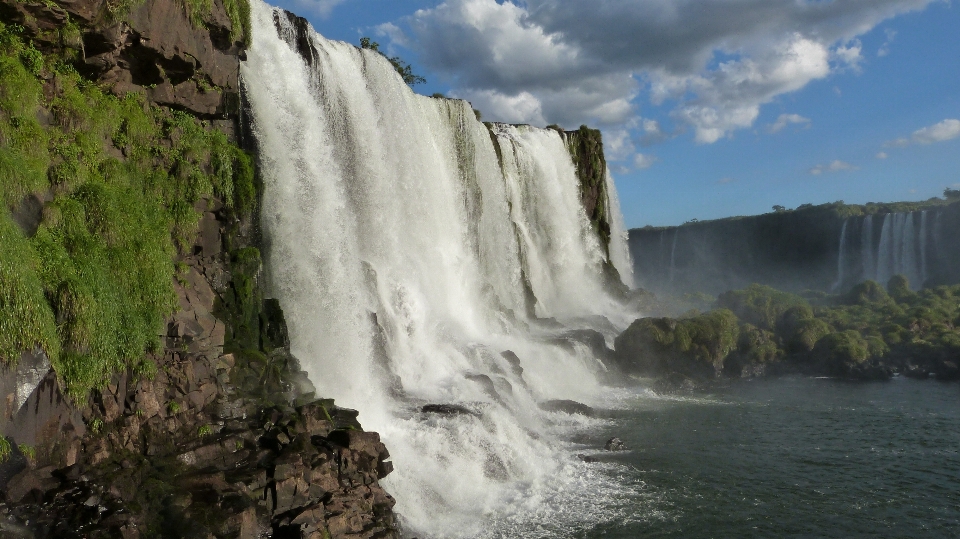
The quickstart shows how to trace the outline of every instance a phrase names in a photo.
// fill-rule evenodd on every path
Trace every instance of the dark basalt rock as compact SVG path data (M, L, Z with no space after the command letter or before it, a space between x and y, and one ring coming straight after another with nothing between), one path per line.
M624 451L628 450L627 445L620 439L616 437L610 439L605 443L604 448L607 451Z
M454 404L428 404L421 407L420 411L423 413L447 416L466 415L480 417L479 413L462 405Z
M587 405L571 400L550 400L539 404L540 408L545 411L556 412L561 412L569 414L577 414L592 417L596 415L594 409Z

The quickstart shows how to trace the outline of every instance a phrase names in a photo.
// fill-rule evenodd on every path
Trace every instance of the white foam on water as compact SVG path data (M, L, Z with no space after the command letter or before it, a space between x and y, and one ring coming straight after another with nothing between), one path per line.
M381 433L397 469L383 481L410 532L423 537L522 536L562 536L618 517L625 489L600 468L578 461L562 439L578 427L554 421L536 405L546 399L572 399L592 405L604 395L596 376L604 368L586 346L563 338L564 326L528 317L527 290L536 296L535 315L565 323L595 319L599 329L622 328L631 318L603 287L600 270L606 255L583 210L575 170L563 137L555 131L522 126L482 125L466 102L420 96L410 91L384 56L306 31L284 12L257 1L252 2L253 43L241 71L264 182L262 213L266 269L271 293L280 300L288 322L292 350L322 395L360 411L363 427ZM614 235L609 259L628 283L632 278L613 182L607 177ZM444 416L417 412L423 403L458 403L481 413ZM511 349L521 359L522 377L500 353Z

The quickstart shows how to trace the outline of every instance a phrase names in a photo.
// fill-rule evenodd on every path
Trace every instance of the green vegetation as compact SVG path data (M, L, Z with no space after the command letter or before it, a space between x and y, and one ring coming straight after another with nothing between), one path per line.
M913 292L905 278L899 275L892 278L885 288L873 281L862 282L844 295L818 295L812 300L755 284L744 289L721 294L715 304L716 310L703 314L693 311L681 319L647 318L638 320L617 338L616 347L622 365L628 370L657 374L678 371L686 375L727 374L736 376L758 372L757 365L779 365L781 370L796 370L857 378L885 379L896 372L922 377L934 374L943 379L960 378L960 285L935 287Z
M148 375L155 367L145 354L159 350L164 319L177 307L173 287L175 254L191 248L200 214L194 207L199 200L216 195L236 214L250 213L256 197L251 157L229 142L224 134L185 114L149 106L139 93L118 97L104 93L55 55L41 55L39 63L34 45L21 38L22 28L0 24L0 194L4 207L0 214L0 362L17 362L20 352L37 348L47 353L67 392L76 399L105 383L113 373L128 367ZM19 228L7 209L22 208L26 196L43 203L36 231ZM41 125L39 118L49 118L48 125Z
M30 461L32 462L36 460L36 449L32 446L25 444L19 444L18 448L21 454Z
M10 457L12 450L12 446L9 441L6 437L0 436L0 463L6 462Z
M427 82L425 78L419 75L414 74L410 65L404 62L401 58L396 56L392 57L386 56L380 49L379 43L373 41L368 37L362 37L360 40L360 47L363 49L368 49L381 54L391 63L406 84L413 86L419 84L423 84Z

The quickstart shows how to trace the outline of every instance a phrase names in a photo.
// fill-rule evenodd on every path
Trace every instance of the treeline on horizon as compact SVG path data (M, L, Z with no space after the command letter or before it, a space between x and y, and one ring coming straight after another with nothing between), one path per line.
M649 231L667 230L683 226L750 219L779 214L801 214L805 213L818 214L840 220L851 217L892 213L906 213L947 206L960 202L960 189L948 188L944 188L943 197L932 197L923 201L875 202L870 202L863 204L846 204L843 200L815 205L811 203L801 204L792 210L780 205L774 205L771 212L756 215L732 216L715 219L701 220L694 218L679 225L656 226L648 225L631 229Z
M884 287L874 281L861 282L846 293L834 295L811 291L798 295L757 284L720 294L705 314L694 308L678 317L651 317L638 319L616 339L616 362L623 372L648 376L678 376L701 380L719 377L743 377L789 373L819 374L854 379L887 379L898 374L919 378L960 379L960 285L940 286L912 291L905 276L896 275ZM688 300L704 302L704 295L687 295Z

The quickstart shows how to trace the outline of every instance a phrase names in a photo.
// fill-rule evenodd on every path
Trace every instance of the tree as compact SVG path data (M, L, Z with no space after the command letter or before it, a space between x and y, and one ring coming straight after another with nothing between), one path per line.
M413 86L417 84L422 84L427 82L425 78L419 75L414 74L410 65L406 63L398 56L390 57L383 53L380 49L379 43L373 41L368 37L361 37L360 42L361 48L371 50L380 54L386 58L393 66L406 84Z
M960 198L960 190L956 189L952 189L948 187L944 189L943 195L945 199L956 199Z
M784 206L780 205L775 205L772 207L773 211L778 213L786 211L786 209Z

